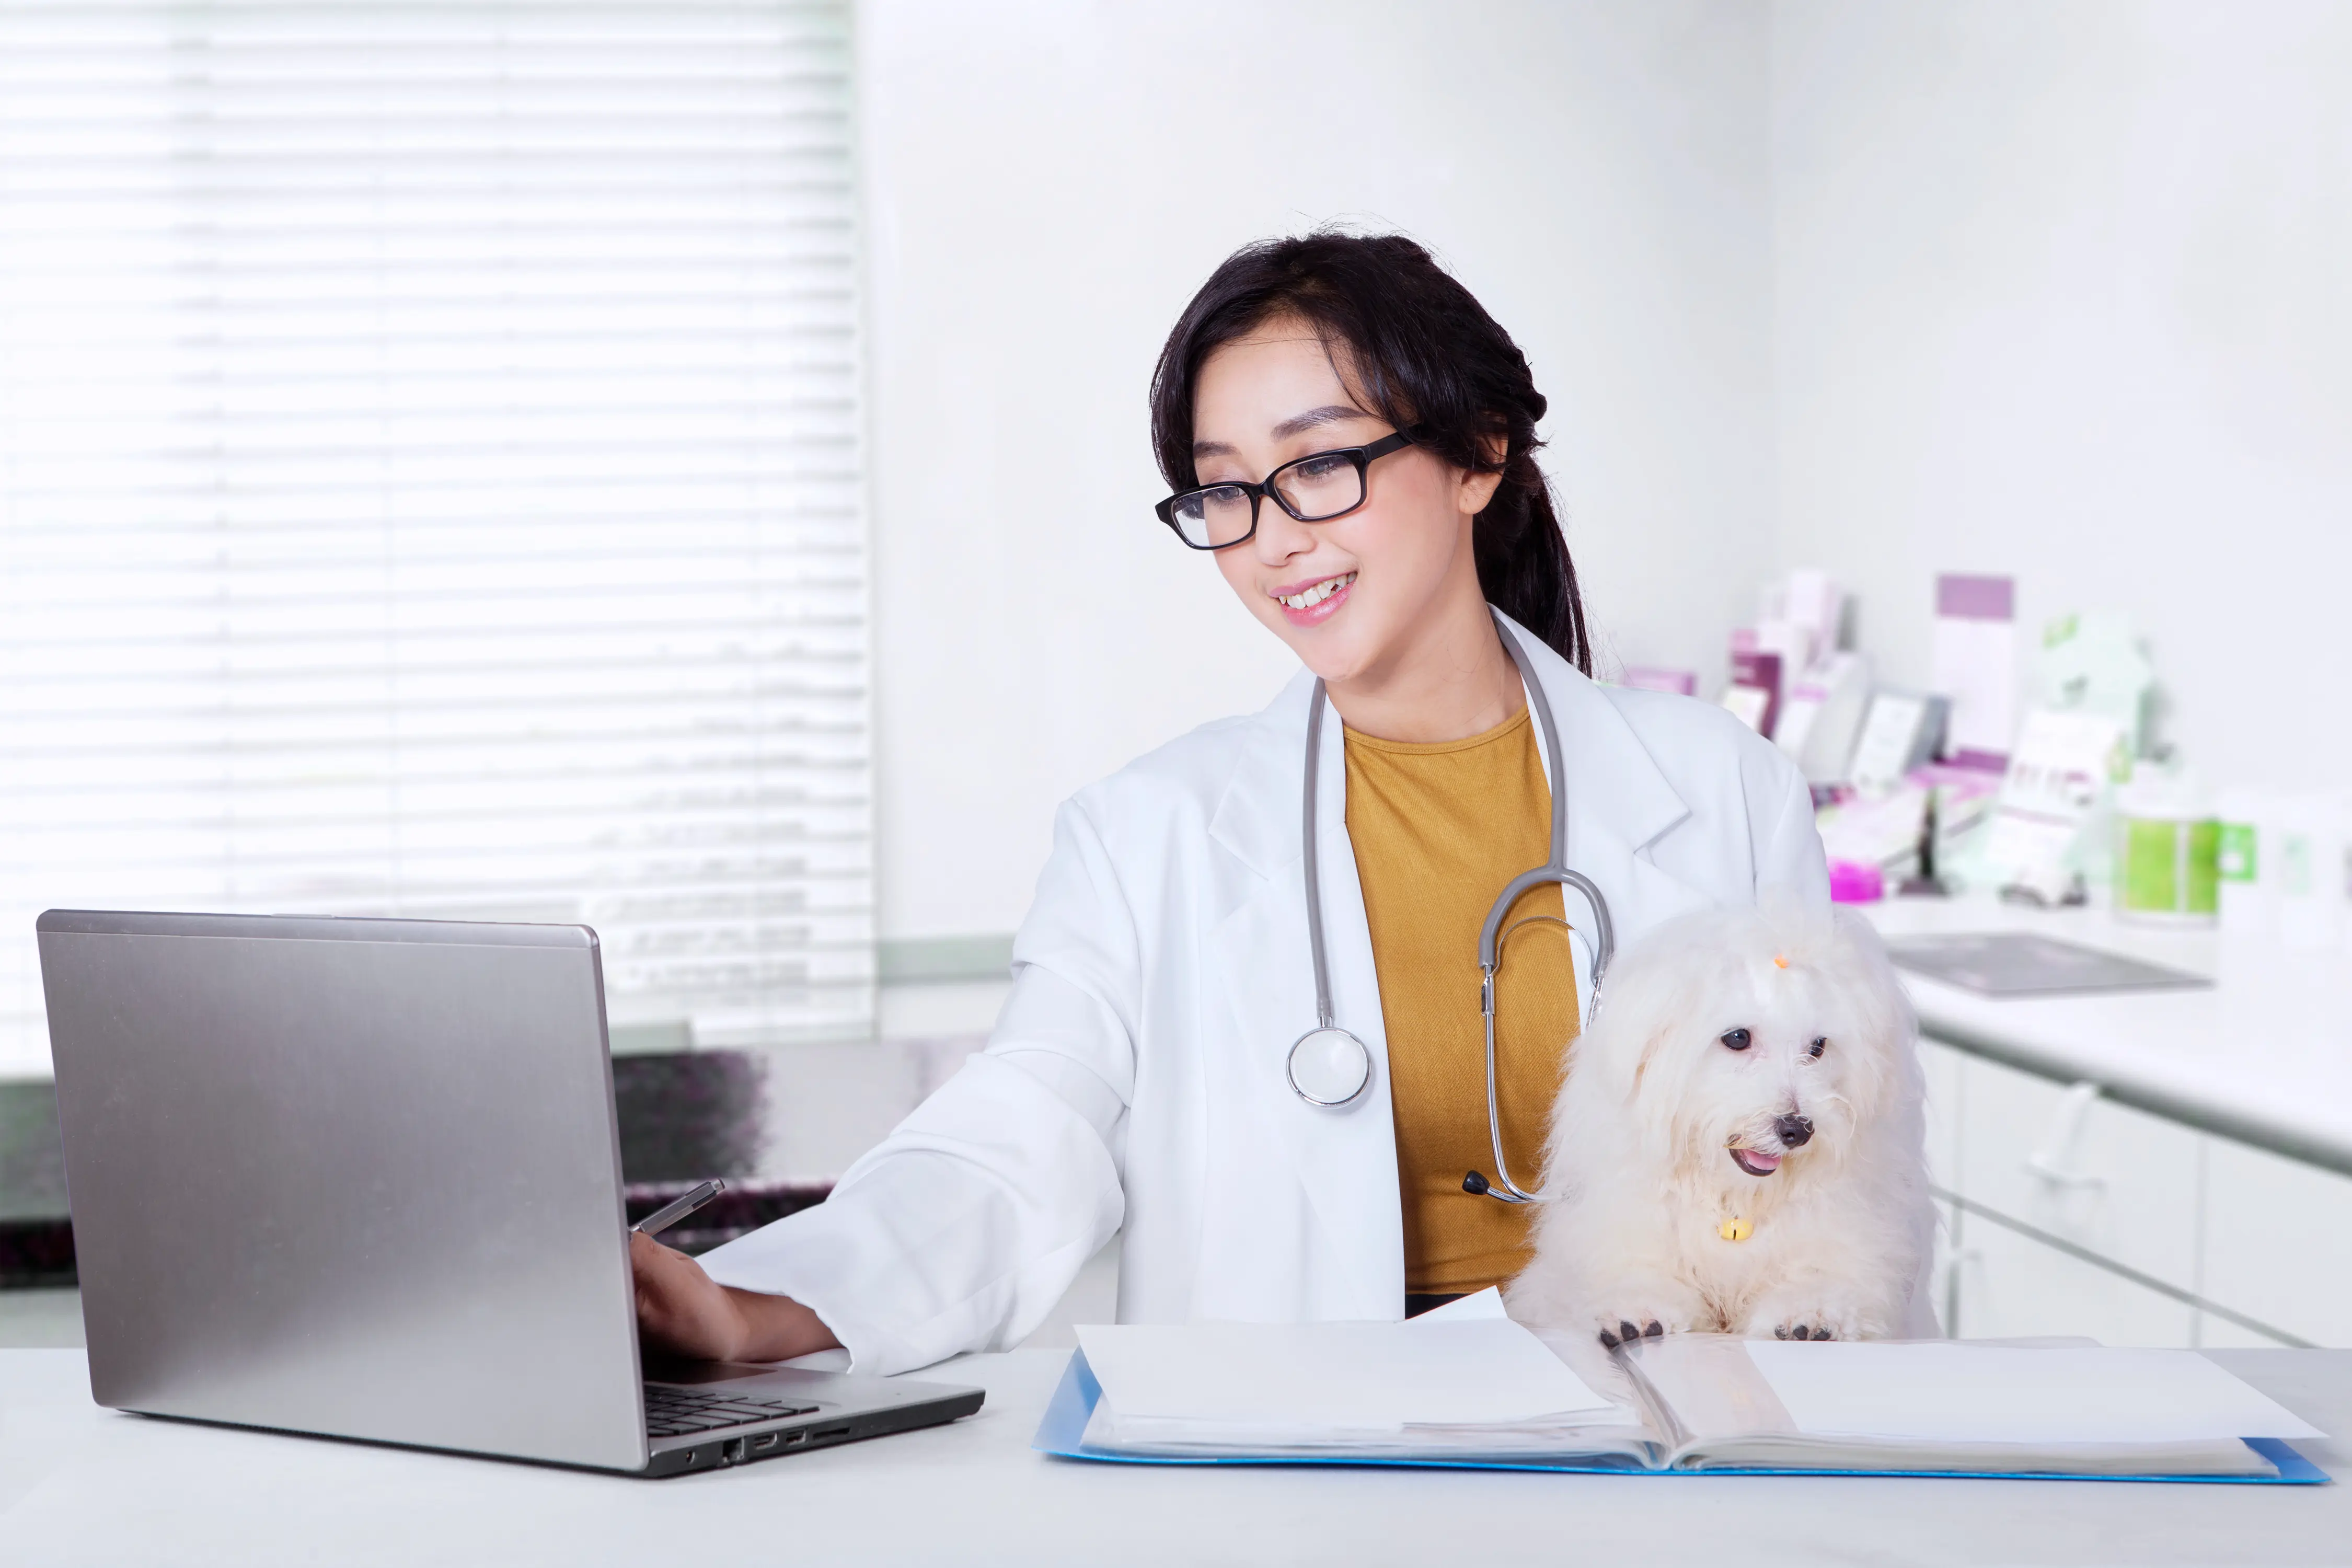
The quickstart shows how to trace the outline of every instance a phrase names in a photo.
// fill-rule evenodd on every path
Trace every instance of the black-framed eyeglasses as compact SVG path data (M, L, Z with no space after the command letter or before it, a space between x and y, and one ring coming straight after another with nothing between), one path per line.
M1270 496L1288 516L1303 523L1331 521L1361 508L1367 497L1366 471L1371 461L1412 445L1410 436L1399 431L1368 445L1313 453L1277 467L1263 482L1228 481L1180 492L1156 504L1155 512L1186 545L1197 550L1218 551L1245 542L1255 534L1260 501Z

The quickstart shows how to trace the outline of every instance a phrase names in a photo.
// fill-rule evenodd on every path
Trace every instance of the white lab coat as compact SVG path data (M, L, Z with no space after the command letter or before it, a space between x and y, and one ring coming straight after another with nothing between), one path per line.
M844 1175L827 1202L713 1250L702 1262L720 1283L791 1296L817 1311L865 1372L889 1373L1020 1341L1051 1311L1085 1261L1123 1226L1118 1313L1121 1321L1398 1320L1405 1294L1400 1197L1380 996L1356 865L1345 824L1344 731L1334 713L1324 723L1318 816L1327 942L1336 1019L1370 1047L1375 1069L1368 1093L1339 1111L1303 1104L1286 1084L1286 1052L1316 1018L1301 867L1301 780L1311 677L1302 671L1263 712L1207 724L1080 792L1057 815L1054 847L1014 948L1014 984L987 1047ZM1825 903L1828 879L1806 784L1782 754L1720 709L1678 696L1599 686L1521 631L1556 717L1565 757L1569 862L1604 889L1622 944L1680 912L1750 902L1769 885Z

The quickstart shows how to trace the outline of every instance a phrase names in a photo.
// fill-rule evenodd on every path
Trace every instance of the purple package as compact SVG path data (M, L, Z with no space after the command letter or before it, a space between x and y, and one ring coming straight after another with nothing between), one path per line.
M1863 903L1879 901L1885 897L1885 879L1882 868L1874 865L1841 859L1832 861L1829 866L1832 901L1842 903Z
M1781 689L1781 658L1778 653L1734 649L1731 661L1733 684L1758 689L1767 693L1768 699L1759 731L1767 739L1772 736L1780 707Z
M1686 696L1696 695L1696 677L1695 672L1650 667L1630 666L1622 669L1621 684L1631 689L1668 692Z
M1960 619L2008 622L2014 619L2014 579L2005 576L1942 574L1937 578L1937 616Z
M2017 730L2017 652L2014 622L2016 594L2014 579L2005 576L1943 573L1937 577L1931 659L1933 689L1950 700L1947 733L1948 752L1955 763L1996 774L2004 771Z

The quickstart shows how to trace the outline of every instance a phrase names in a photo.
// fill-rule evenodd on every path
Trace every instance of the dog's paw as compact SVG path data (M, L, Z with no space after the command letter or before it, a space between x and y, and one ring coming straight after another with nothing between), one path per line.
M1690 1325L1675 1314L1643 1311L1631 1314L1604 1315L1598 1333L1599 1342L1606 1349L1613 1350L1622 1344L1644 1338L1658 1338L1667 1333L1688 1331Z
M1801 1341L1813 1340L1833 1340L1840 1337L1832 1324L1810 1324L1802 1321L1792 1324L1783 1323L1775 1326L1773 1331L1775 1339Z
M1819 1306L1808 1309L1759 1313L1750 1328L1750 1337L1761 1337L1768 1328L1773 1338L1785 1341L1856 1340L1880 1337L1862 1314L1832 1307Z

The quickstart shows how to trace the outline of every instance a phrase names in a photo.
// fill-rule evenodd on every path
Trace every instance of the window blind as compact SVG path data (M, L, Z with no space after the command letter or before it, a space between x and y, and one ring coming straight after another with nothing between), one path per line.
M856 241L846 5L485 0L445 4L0 2L0 1074L47 1069L32 916L50 905L586 921L600 930L614 1024L689 1022L703 1041L860 1033L873 1018L871 807Z

